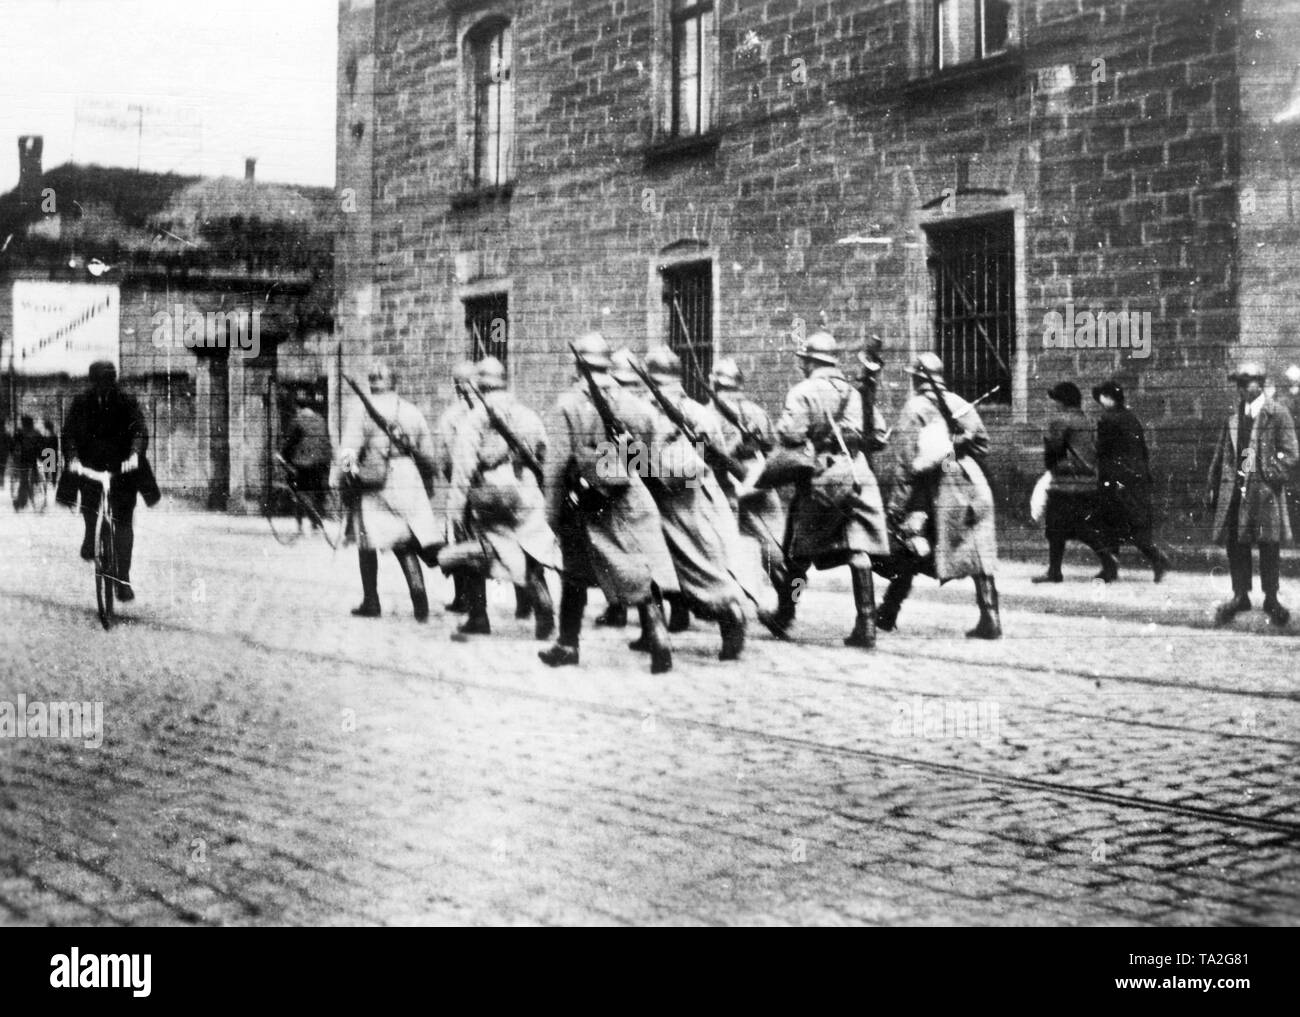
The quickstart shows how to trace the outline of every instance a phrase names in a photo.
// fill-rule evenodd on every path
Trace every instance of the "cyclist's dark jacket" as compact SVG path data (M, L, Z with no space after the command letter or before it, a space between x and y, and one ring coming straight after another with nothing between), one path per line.
M160 494L155 478L146 456L148 433L143 414L135 398L117 389L104 394L92 389L74 397L67 414L63 430L65 454L69 460L75 458L90 469L115 471L134 453L139 457L139 467L115 482L115 488L132 501L138 492L150 507L159 500ZM74 500L78 482L91 483L64 471L57 497L60 502L70 503Z

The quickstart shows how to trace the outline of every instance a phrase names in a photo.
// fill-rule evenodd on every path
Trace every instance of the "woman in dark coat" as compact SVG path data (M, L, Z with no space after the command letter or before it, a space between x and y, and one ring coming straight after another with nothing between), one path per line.
M1161 582L1169 567L1168 559L1153 543L1152 481L1143 428L1137 417L1126 408L1123 388L1111 380L1093 388L1093 397L1104 409L1097 426L1097 457L1099 506L1110 555L1117 555L1122 542L1131 542L1152 564L1154 582ZM1117 568L1113 563L1098 576L1108 583L1119 577Z
M1071 382L1061 382L1047 392L1054 405L1044 442L1044 461L1051 475L1046 504L1045 529L1049 547L1049 562L1046 574L1032 579L1034 583L1058 583L1064 581L1061 569L1067 540L1079 540L1097 553L1102 565L1101 579L1117 573L1115 557L1107 550L1105 536L1099 527L1096 463L1097 459L1093 428L1081 408L1082 397L1079 388Z

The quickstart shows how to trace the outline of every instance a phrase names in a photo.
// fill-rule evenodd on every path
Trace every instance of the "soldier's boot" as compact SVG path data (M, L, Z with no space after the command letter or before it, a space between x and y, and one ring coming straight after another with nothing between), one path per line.
M427 621L429 614L429 605L420 562L418 545L413 539L405 549L395 549L395 555L407 582L415 619L419 622Z
M648 647L651 658L651 674L664 673L672 669L672 656L668 633L661 607L653 601L638 605L637 609L643 632L643 637Z
M1216 624L1223 625L1233 620L1237 614L1251 610L1251 603L1248 593L1234 593L1233 596L1222 602L1216 607L1215 620Z
M719 627L722 639L722 645L719 655L719 660L726 661L739 659L744 647L747 623L744 609L740 602L734 600L723 607L719 617Z
M869 563L865 565L855 564L851 566L852 583L856 612L856 619L854 628L844 640L846 646L868 649L874 648L876 644L876 630L877 624L873 574Z
M691 623L691 613L685 597L679 594L670 594L664 597L671 607L671 612L667 627L670 633L676 633L689 630Z
M467 611L467 618L458 628L458 632L464 635L490 635L491 629L487 608L486 577L466 572L463 579L463 588L465 595Z
M913 574L903 571L891 581L877 610L876 625L878 630L893 632L897 626L897 619L903 603L909 594L913 583Z
M538 652L539 659L550 667L573 666L579 664L579 641L583 616L587 605L587 587L566 583L561 588L558 625L559 629L558 640L552 647Z
M361 617L380 617L381 611L377 590L378 555L376 550L360 549L358 553L361 578L363 590L363 599L361 605L351 610L353 615Z
M1115 582L1119 578L1118 559L1115 553L1110 550L1101 550L1097 552L1101 563L1101 570L1093 577L1105 583Z
M444 606L446 611L454 613L465 613L468 609L464 588L464 579L460 572L456 572L452 574L454 590L453 600Z
M555 623L553 602L546 581L544 568L537 562L530 559L526 565L527 594L532 610L535 626L535 638L541 641L549 640L554 632Z
M515 616L516 620L523 620L532 616L533 606L530 596L530 588L527 584L514 586L516 602Z
M966 633L967 637L992 640L1000 639L1002 634L997 590L993 576L975 576L976 597L981 616L975 628Z
M625 605L617 604L609 604L604 612L596 617L594 624L598 627L625 627L627 623L627 609Z
M777 607L775 611L759 610L758 615L759 621L779 639L787 640L791 638L790 629L795 620L796 606L794 587L795 579L787 575L781 585L776 589L777 597Z

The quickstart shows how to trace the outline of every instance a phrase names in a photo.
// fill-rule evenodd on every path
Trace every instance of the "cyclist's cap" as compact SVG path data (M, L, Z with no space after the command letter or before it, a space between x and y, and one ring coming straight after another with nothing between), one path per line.
M91 363L88 370L88 378L93 381L103 378L116 378L117 370L112 361L106 360L99 360Z

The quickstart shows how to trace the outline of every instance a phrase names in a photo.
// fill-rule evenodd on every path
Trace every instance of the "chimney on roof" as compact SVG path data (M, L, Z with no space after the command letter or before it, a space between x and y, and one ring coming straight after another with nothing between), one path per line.
M255 170L257 159L253 157L246 157L245 164L245 181L249 183L253 183L255 178Z
M25 203L39 203L42 189L42 168L43 136L20 136L18 139L20 175L19 180L19 198Z

